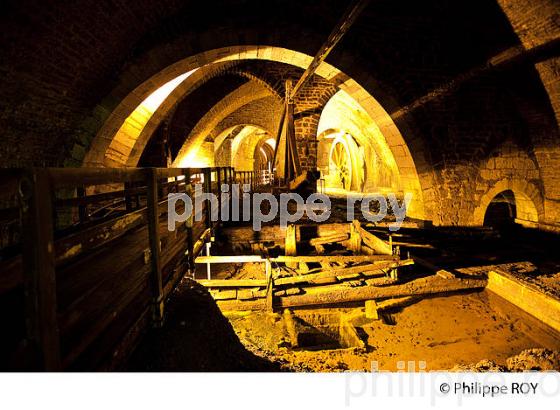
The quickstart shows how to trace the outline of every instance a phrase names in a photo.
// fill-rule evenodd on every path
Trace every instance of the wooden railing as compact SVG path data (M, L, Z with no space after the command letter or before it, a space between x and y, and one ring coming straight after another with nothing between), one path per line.
M215 226L210 217L210 207L205 205L201 221L177 223L175 231L167 230L167 193L185 192L192 175L204 184L203 192L219 193L221 184L234 184L235 171L231 168L197 168L75 169L39 168L20 170L2 170L2 197L9 198L1 204L11 204L17 198L17 209L5 208L4 215L17 215L20 242L10 246L0 259L0 318L4 324L3 338L0 342L0 369L18 369L69 370L114 368L149 326L160 326L164 318L165 300L179 281L189 269L194 269L194 259L209 239Z

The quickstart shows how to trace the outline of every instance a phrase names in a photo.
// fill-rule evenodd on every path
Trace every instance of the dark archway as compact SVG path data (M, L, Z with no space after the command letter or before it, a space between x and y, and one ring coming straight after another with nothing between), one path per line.
M510 227L514 225L517 214L515 199L515 194L510 189L499 193L493 198L487 208L484 219L484 226L499 228Z

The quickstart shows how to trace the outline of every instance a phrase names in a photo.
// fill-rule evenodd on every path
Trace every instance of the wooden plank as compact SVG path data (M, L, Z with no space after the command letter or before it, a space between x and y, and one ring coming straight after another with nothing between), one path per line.
M132 229L141 226L147 222L147 210L144 208L80 231L60 239L56 241L55 246L56 259L57 263L62 263L70 259L75 257L79 254L96 248L104 244L121 236Z
M413 264L413 260L405 260L396 262L395 261L381 262L365 265L356 266L345 268L334 269L317 273L295 276L279 278L275 278L275 286L300 283L312 283L330 278L336 278L337 276L352 275L356 273L365 274L369 272L382 273L387 270Z
M260 298L262 299L248 300L217 300L216 303L220 310L225 311L262 311L266 310L266 298Z
M370 286L358 287L352 287L337 285L329 286L325 286L321 288L312 288L313 292L307 292L306 294L282 297L279 298L276 306L282 308L289 308L305 306L324 305L329 305L353 302L359 302L373 299L447 293L463 291L473 291L483 289L486 285L486 280L474 279L456 279L452 280L444 279L434 276L422 278L404 284L381 287Z
M163 323L164 310L163 289L162 271L160 242L158 200L158 182L157 171L155 168L147 169L147 201L148 223L148 232L151 255L151 259L152 275L151 279L152 295L152 305L153 311L152 320L156 326L161 326Z
M158 178L169 178L173 177L182 176L188 174L192 175L196 174L203 173L206 167L201 168L157 168L157 174ZM184 180L188 180L187 176ZM214 169L213 167L208 169Z
M379 238L373 234L367 231L361 227L359 227L359 231L363 241L367 246L376 251L376 253L381 254L392 255L393 251L392 250L392 246Z
M267 280L249 279L212 279L210 280L198 280L197 282L203 286L210 288L219 288L223 287L227 288L234 287L265 287L269 284Z
M314 238L309 241L310 245L313 246L328 244L338 242L344 241L348 239L348 235L346 234L340 234L338 235L333 235L321 237Z
M139 168L48 168L47 171L50 177L54 187L71 187L93 185L100 185L114 183L118 183L142 181L145 179L145 173L143 169Z
M392 257L387 255L327 255L305 256L281 256L269 259L272 262L284 263L289 262L298 263L302 262L309 263L334 263L338 262L343 263L354 263L380 261L395 261L400 260L396 257ZM201 264L212 263L263 263L267 260L257 255L232 255L230 256L200 256L196 258L195 263Z
M200 256L196 258L195 263L199 264L214 263L263 263L267 260L258 255L232 255L230 256Z
M119 190L84 196L79 196L79 195L75 198L69 198L57 199L54 204L61 207L66 206L79 206L98 203L101 202L119 198L124 198L127 196L142 194L146 194L146 187L135 187L133 188L128 188L123 190Z
M560 299L544 292L536 286L528 281L522 280L506 270L497 268L488 272L488 289L541 321L560 333Z
M53 227L54 229L52 201L53 191L49 178L48 171L41 169L35 169L28 172L22 181L21 190L25 204L22 209L23 247L23 257L27 338L38 347L39 358L38 368L49 371L61 370L60 341L57 313L57 299Z
M271 258L271 262L294 262L319 263L323 262L332 263L352 263L367 262L385 260L398 260L398 258L385 255L315 255L310 256L297 256L293 257L289 256L279 256L275 258Z

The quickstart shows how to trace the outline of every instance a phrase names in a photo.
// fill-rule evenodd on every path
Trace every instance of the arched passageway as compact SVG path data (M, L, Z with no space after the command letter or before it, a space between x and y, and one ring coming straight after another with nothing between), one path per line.
M503 180L499 182L482 197L480 201L480 205L475 209L473 216L474 225L488 225L492 226L516 223L527 227L536 228L542 220L543 210L543 203L536 187L525 181L515 180Z
M499 228L512 226L515 222L516 216L515 194L510 190L506 190L496 195L488 205L484 218L484 226L495 227Z
M373 162L363 176L355 175L350 189L370 191L380 187L414 194L408 212L409 216L424 219L423 193L413 157L401 133L386 111L364 88L331 65L324 63L317 70L317 76L339 90L331 100L332 93L325 93L323 106L314 104L312 109L321 109L320 119L302 120L300 127L296 121L296 128L310 129L309 137L302 136L301 156L310 160L310 166L316 167L318 162L316 134L346 115L351 115L351 120L343 122L364 158L350 157L355 163L354 170L359 174L360 162ZM212 50L202 54L186 58L163 70L139 86L118 105L98 134L86 156L84 165L103 164L115 166L119 162L123 165L133 166L136 156L144 150L147 139L143 134L144 130L155 130L172 111L179 101L186 99L200 85L201 77L224 64L245 59L277 62L302 70L311 60L310 56L295 51L274 47L241 46L233 48ZM279 99L268 84L253 81L238 88L216 104L186 137L173 161L173 166L179 166L188 163L202 164L199 151L203 145L218 137L219 125L232 116L240 109L268 98ZM146 109L146 101L155 101L155 96L168 95L153 111ZM310 108L307 101L300 101L301 113ZM134 123L135 132L123 132L129 123ZM141 121L135 121L139 113L145 113ZM141 95L142 103L134 105ZM277 130L267 129L271 136ZM354 147L349 138L346 143Z

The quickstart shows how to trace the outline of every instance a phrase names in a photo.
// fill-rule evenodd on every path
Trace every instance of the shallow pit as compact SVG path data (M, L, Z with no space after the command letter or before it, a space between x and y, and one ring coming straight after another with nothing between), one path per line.
M410 305L384 312L379 320L366 319L361 308L320 309L296 310L290 313L226 313L242 343L262 357L285 363L290 369L312 371L326 371L347 370L370 371L373 363L379 370L445 370L486 360L505 366L508 358L516 355L527 349L542 348L560 351L560 337L555 331L498 296L488 291L422 299ZM340 321L342 317L353 326L357 336L363 343L350 344L341 342ZM285 324L295 322L295 332ZM330 337L331 344L327 343L329 338L321 339L321 335ZM293 343L294 336L303 344ZM286 320L286 315L291 316L291 320Z

